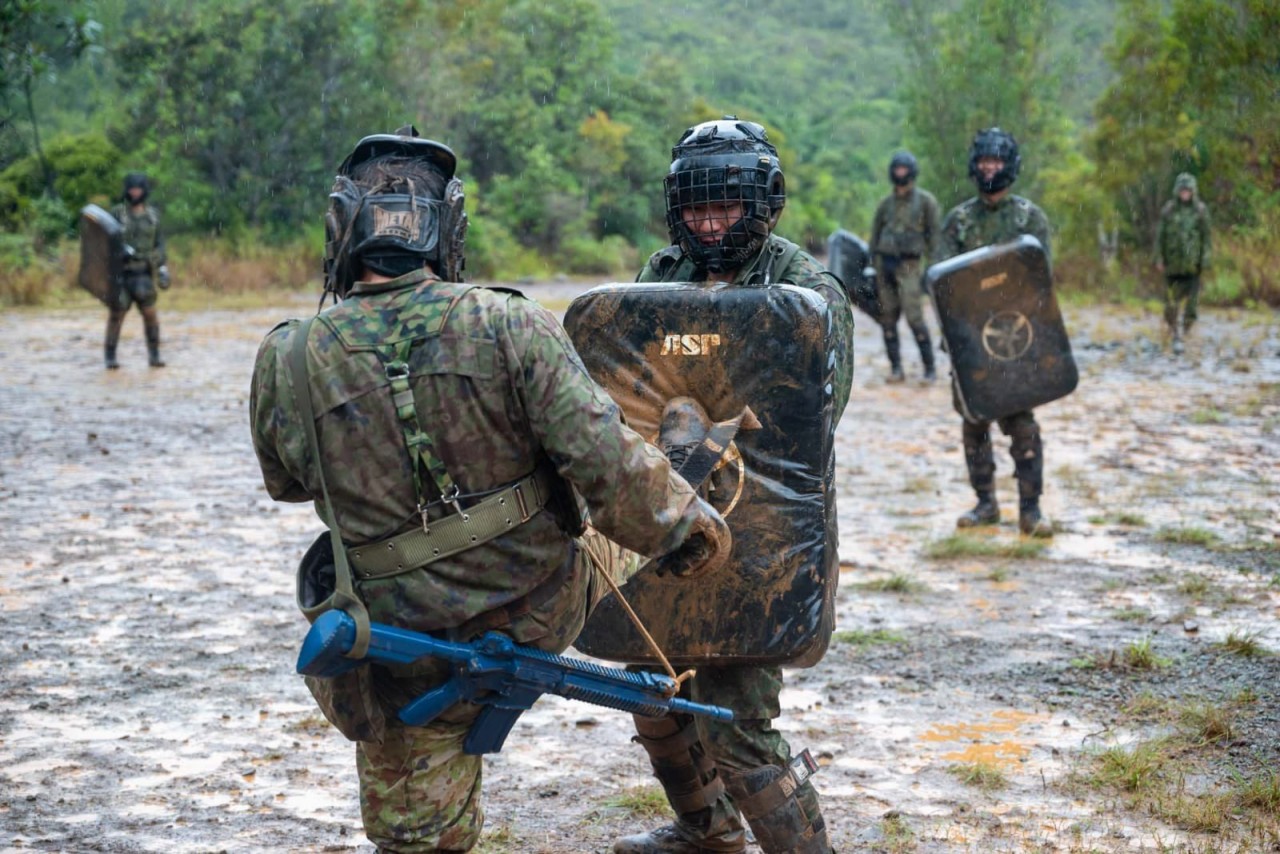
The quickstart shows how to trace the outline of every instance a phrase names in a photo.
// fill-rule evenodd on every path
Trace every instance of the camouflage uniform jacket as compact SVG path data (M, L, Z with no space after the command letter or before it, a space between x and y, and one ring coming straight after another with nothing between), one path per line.
M1210 226L1207 208L1198 198L1194 177L1187 175L1179 176L1178 190L1185 186L1193 192L1189 202L1182 202L1176 195L1162 208L1157 237L1157 248L1167 276L1197 276L1210 264Z
M686 538L697 513L690 486L670 469L667 458L622 423L617 405L587 374L556 317L515 292L438 281L419 271L381 285L358 285L344 301L320 314L309 335L307 356L319 444L338 527L348 544L370 543L421 525L410 459L382 361L392 356L394 342L415 341L407 361L418 420L463 496L495 490L549 464L578 491L590 511L593 527L623 546L647 556L667 552ZM571 557L574 542L548 507L512 531L447 559L396 576L361 581L357 587L373 619L423 631L450 627L518 599L546 580ZM266 487L274 499L298 502L320 501L321 488L298 410L288 356L299 321L289 321L268 334L257 355L251 389L250 424ZM450 511L436 504L433 519Z
M836 362L835 405L833 428L839 421L849 398L853 374L853 336L854 324L850 300L840 279L823 267L818 261L789 241L776 235L771 235L759 255L734 275L733 283L747 286L760 284L767 274L770 283L795 285L816 291L826 300L830 310ZM679 246L670 246L654 254L637 276L636 282L684 282L702 280L706 274L700 276L692 260L684 256ZM772 261L796 249L789 263L781 270L772 269Z
M125 269L137 271L148 270L154 271L166 263L166 248L157 210L149 205L144 206L144 210L139 214L133 213L132 206L122 203L116 205L112 211L113 216L122 224L124 230L123 241L134 250L134 256L125 262Z
M1051 261L1050 228L1048 218L1039 207L1023 197L1007 194L992 206L980 197L971 198L952 209L943 222L938 261L985 246L1010 241L1022 234L1032 235L1040 241L1047 256Z
M890 193L879 205L874 216L871 235L871 249L876 255L899 256L933 256L937 254L936 243L940 234L940 209L936 199L931 193L913 186L910 192L901 197L896 193Z

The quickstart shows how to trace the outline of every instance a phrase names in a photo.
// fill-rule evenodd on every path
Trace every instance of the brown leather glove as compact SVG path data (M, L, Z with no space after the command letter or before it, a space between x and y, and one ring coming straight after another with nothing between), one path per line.
M713 506L697 497L697 516L688 536L680 546L655 561L654 570L660 577L670 573L678 578L689 579L713 573L722 568L727 561L732 548L732 534L727 524Z

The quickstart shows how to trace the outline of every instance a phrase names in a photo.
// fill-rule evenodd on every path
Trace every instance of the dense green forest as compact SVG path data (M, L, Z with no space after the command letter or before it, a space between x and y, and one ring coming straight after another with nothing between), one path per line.
M1270 266L1280 242L1280 0L736 0L718 5L627 0L210 0L196 4L163 0L10 0L0 5L0 278L50 278L68 259L78 207L116 197L124 171L147 171L169 234L191 259L213 251L220 259L319 254L321 215L334 168L358 137L409 122L458 151L472 215L469 268L477 277L619 273L665 242L660 190L672 143L689 124L729 112L764 123L782 153L790 193L781 232L814 248L838 225L865 232L877 200L887 191L886 165L894 150L907 146L922 160L921 183L949 206L971 194L964 157L974 130L996 123L1016 133L1025 167L1015 190L1040 202L1053 220L1063 287L1133 293L1147 276L1155 221L1177 171L1196 173L1217 228L1219 301L1280 300L1280 287ZM40 299L35 286L9 289L7 299Z

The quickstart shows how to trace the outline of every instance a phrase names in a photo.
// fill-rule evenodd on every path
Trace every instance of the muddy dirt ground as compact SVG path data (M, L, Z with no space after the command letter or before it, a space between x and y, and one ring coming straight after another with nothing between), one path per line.
M1090 777L1104 749L1170 733L1177 721L1141 709L1229 709L1228 736L1178 758L1183 796L1208 799L1239 780L1267 780L1280 760L1280 622L1280 327L1272 314L1208 312L1184 357L1161 351L1156 318L1135 310L1088 308L1067 313L1083 378L1076 395L1039 410L1047 451L1047 506L1059 533L1041 555L1021 556L1006 439L996 436L1005 524L976 538L955 541L953 521L971 502L947 385L886 385L882 345L873 325L859 317L855 390L838 432L841 581L836 640L819 666L790 674L780 727L826 765L815 781L840 852L1279 851L1277 806L1230 807L1210 833ZM292 666L306 624L293 606L292 565L321 525L308 507L273 504L262 489L246 426L248 376L258 340L279 318L305 313L312 301L297 299L266 310L163 312L168 368L148 370L137 315L129 317L120 372L101 370L102 314L93 310L6 314L0 325L0 850L148 852L371 851L358 824L352 747L320 719ZM481 852L604 852L616 836L659 823L647 764L623 715L547 697L520 721L504 753L486 760L487 824ZM547 285L528 292L562 310L572 288ZM907 344L908 375L920 372Z

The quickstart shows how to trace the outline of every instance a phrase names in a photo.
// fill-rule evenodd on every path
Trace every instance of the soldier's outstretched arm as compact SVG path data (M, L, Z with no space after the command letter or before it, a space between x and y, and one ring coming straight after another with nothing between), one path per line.
M683 543L702 514L692 489L671 467L665 456L622 422L620 409L610 396L590 377L558 320L536 303L513 296L507 317L510 339L523 370L519 391L532 430L558 471L575 486L590 510L593 527L624 548L649 556L665 554Z

